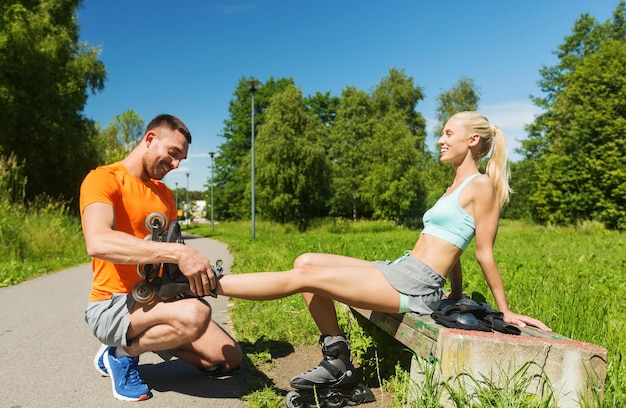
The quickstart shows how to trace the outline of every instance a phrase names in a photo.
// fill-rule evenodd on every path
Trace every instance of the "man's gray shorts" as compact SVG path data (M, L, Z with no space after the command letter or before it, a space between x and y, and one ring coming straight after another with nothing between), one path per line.
M119 347L122 346L128 346L127 341L127 333L130 322L128 312L133 308L135 301L131 295L127 294L113 294L111 298L107 300L92 302L89 303L85 311L85 319L95 336L102 343L106 345Z
M415 313L428 315L437 310L443 295L442 289L446 281L446 279L422 261L412 256L408 255L397 261L373 261L373 265L380 269L391 285L399 292L408 296L408 305L411 311Z

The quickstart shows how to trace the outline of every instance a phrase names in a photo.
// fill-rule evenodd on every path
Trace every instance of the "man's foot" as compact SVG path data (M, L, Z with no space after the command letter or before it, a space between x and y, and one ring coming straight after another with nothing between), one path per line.
M221 365L218 365L207 368L198 367L199 370L209 376L219 378L224 378L231 377L233 374L234 370L228 370L221 366Z
M104 358L103 358L105 353L110 347L106 345L102 344L100 348L96 354L93 361L94 366L96 370L100 375L104 377L108 377L109 375L106 367L104 363Z
M103 357L105 366L112 380L112 387L114 396L118 399L126 401L140 401L148 399L150 396L149 388L141 379L137 370L138 362L138 357L123 356L115 357L115 348L111 347L106 350Z

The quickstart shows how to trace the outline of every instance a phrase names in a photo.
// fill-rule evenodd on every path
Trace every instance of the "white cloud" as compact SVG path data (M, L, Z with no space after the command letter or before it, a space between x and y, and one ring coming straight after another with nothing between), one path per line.
M487 117L491 123L500 127L506 136L509 153L509 158L514 161L521 158L514 151L521 146L521 141L525 139L527 135L525 130L525 126L533 122L536 115L541 114L541 109L529 101L509 101L496 104L486 105L481 108L481 113Z

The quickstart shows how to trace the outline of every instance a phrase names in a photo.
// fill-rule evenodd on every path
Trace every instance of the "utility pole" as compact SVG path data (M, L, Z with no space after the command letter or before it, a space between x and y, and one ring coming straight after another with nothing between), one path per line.
M251 131L252 129L251 136L251 238L255 240L255 122L254 117L255 113L254 104L254 96L258 86L262 84L256 80L251 80L247 82L250 88L251 98Z
M189 218L191 207L190 208L189 197L189 177L190 173L188 171L186 174L187 181L186 196L186 207L187 205L186 212L186 222L188 228L189 226Z
M214 158L215 152L211 151L209 154L211 158L211 177L210 194L211 216L211 231L213 234L214 230L214 200L213 196L214 176Z

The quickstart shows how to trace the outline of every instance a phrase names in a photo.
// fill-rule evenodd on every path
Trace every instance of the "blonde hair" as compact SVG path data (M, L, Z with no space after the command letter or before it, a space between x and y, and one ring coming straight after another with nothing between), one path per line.
M476 112L469 111L455 113L453 116L463 121L471 134L478 134L480 137L480 141L473 152L477 166L480 159L487 156L491 150L492 152L486 167L486 172L493 184L501 207L508 202L511 189L509 185L509 180L510 174L508 162L508 152L504 133L496 126L491 124L487 118Z

